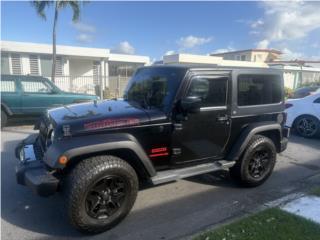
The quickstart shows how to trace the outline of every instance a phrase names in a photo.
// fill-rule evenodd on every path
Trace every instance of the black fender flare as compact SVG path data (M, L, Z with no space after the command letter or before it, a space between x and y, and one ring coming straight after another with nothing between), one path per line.
M239 159L241 155L244 151L249 142L253 136L259 133L274 130L279 131L280 137L281 140L282 138L282 128L280 124L275 122L261 122L263 123L254 124L247 126L241 133L237 140L232 146L231 150L227 156L227 160L231 160L235 161Z
M13 114L13 113L7 105L3 102L1 104L1 109L5 109L3 110L10 116L14 115Z
M44 162L50 167L56 169L62 169L66 166L59 164L58 158L63 155L72 160L73 158L88 154L91 154L106 151L124 149L128 149L132 151L137 155L145 169L150 176L151 177L156 175L156 171L152 163L142 147L138 142L132 135L123 133L119 133L115 134L100 134L84 136L71 137L56 141L49 147L44 155Z

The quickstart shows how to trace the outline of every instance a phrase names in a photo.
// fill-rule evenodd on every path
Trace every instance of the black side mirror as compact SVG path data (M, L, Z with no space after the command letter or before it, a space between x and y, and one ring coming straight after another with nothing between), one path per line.
M196 113L200 111L201 103L202 102L201 98L192 96L190 96L183 98L181 101L181 105L182 109L190 113Z

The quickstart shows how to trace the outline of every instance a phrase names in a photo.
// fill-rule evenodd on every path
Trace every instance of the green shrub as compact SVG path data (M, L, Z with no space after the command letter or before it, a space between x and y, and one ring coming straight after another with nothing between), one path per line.
M293 94L293 89L286 87L285 87L284 91L285 89L285 98L288 98L292 96Z

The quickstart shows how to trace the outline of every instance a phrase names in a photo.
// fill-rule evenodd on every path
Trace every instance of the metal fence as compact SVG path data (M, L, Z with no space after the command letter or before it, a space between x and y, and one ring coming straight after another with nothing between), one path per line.
M129 79L128 77L114 76L105 77L103 76L55 76L55 84L61 89L66 92L81 93L91 94L99 96L103 98L109 98L122 97L123 93L125 89Z

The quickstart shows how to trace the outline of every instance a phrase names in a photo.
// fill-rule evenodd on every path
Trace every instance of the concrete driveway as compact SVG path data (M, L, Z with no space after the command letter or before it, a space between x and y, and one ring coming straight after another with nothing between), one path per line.
M320 173L320 140L303 138L292 136L287 150L279 156L276 168L270 179L263 185L257 188L246 189L238 187L229 178L226 172L211 173L140 191L133 210L127 218L115 228L103 234L92 236L81 235L70 226L63 212L64 199L58 194L49 198L41 198L33 195L29 189L16 184L14 172L14 166L16 162L14 155L14 148L18 142L32 132L31 127L11 127L2 131L1 146L1 178L2 182L1 195L2 204L1 209L2 239L68 239L72 238L89 239L173 239L182 238L213 225L221 223L230 219L252 211L262 204L295 191L301 191L310 185L311 177Z

